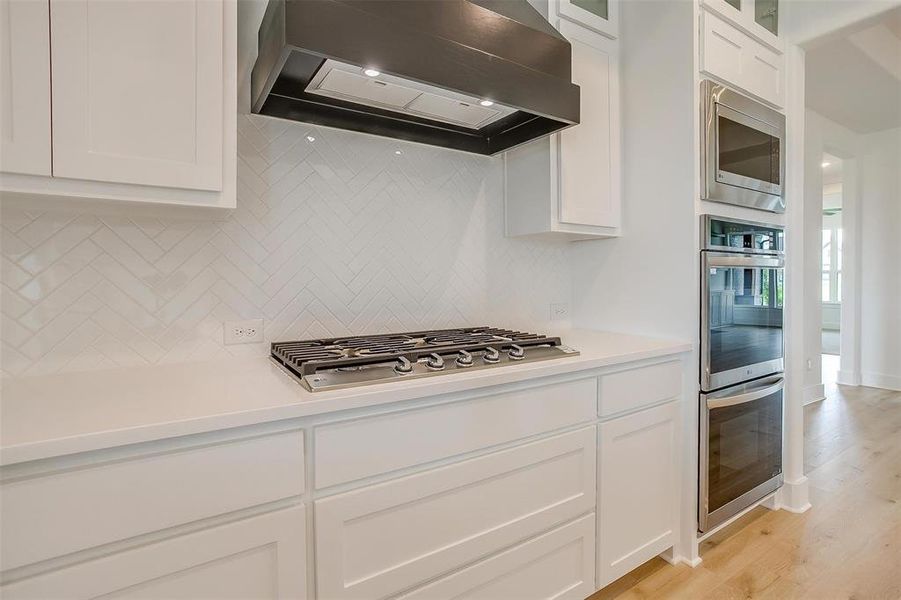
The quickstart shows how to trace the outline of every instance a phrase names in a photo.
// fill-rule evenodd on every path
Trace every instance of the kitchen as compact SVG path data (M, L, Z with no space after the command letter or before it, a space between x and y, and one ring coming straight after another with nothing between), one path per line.
M602 598L646 573L709 574L705 540L742 535L733 528L761 512L816 519L817 503L805 471L804 225L804 51L791 37L814 20L790 2L482 1L405 2L208 0L160 2L3 0L3 142L0 166L2 400L0 414L0 584L4 597L304 598ZM859 13L820 3L822 34L880 14L888 2ZM899 585L896 572L881 577L888 589Z

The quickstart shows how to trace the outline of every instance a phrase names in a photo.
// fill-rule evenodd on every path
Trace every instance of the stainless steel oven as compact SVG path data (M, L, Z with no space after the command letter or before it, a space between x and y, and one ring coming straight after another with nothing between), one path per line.
M784 381L781 374L756 380L708 394L701 394L700 436L702 449L700 456L700 496L698 522L700 531L704 532L722 523L780 487L783 481L782 456L783 394Z
M784 232L781 226L705 215L702 219L701 286L701 306L699 528L703 532L722 523L782 485L783 368Z
M785 211L784 194L785 164L785 119L784 115L729 88L706 79L701 85L702 111L702 156L701 161L702 199L733 204L780 213Z
M700 383L702 391L711 391L730 385L782 371L784 367L783 330L784 276L783 230L780 226L744 221L722 219L706 215L701 226L706 235L702 245L701 308L701 362Z

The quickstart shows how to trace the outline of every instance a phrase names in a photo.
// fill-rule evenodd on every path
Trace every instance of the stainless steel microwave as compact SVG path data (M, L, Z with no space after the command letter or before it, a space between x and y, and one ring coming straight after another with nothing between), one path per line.
M702 128L701 187L702 199L780 213L785 212L785 116L778 112L727 87L706 79L701 84L702 112Z

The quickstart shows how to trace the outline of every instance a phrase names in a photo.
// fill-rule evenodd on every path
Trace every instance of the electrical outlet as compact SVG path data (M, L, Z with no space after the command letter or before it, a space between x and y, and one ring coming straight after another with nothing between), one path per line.
M224 343L227 345L264 342L263 329L263 319L252 319L244 321L225 322L223 327L224 333Z
M565 320L569 318L569 307L567 303L551 303L550 306L550 320Z

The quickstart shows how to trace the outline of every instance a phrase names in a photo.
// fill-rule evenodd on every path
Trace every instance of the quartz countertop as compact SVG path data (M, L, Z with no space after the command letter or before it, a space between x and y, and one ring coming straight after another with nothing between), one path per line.
M419 379L310 393L295 378L267 357L236 358L207 362L159 365L8 379L3 381L0 396L0 464L8 464L228 428L320 414L470 390L686 352L692 349L690 342L584 330L561 330L552 333L581 353L577 356Z

